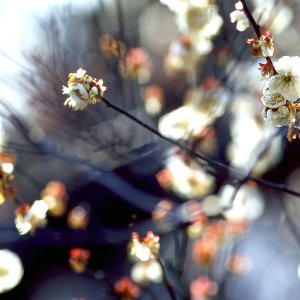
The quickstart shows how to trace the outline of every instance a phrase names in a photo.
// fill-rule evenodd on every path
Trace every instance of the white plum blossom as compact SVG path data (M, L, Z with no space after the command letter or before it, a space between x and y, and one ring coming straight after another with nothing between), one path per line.
M21 259L20 258L17 254L7 249L1 249L0 252L0 271L1 269L0 276L0 294L1 294L10 290L11 290L19 284L24 274L24 270Z
M101 100L101 96L102 97L106 88L103 84L103 80L97 81L87 74L87 72L81 68L79 68L76 73L70 73L69 75L68 86L63 86L63 93L70 96L65 100L64 105L68 106L74 110L83 110L90 104L94 104Z
M30 232L32 233L38 228L45 226L47 222L46 218L49 207L47 203L43 200L35 200L33 204L31 206L24 204L17 209L16 212L15 224L17 229L18 229L20 235L23 235Z
M281 106L286 104L286 99L279 93L271 93L269 89L266 89L264 92L262 98L261 96L261 100L266 107L271 108L278 108Z
M276 109L270 109L266 107L263 111L263 116L265 120L266 121L272 123L272 125L279 127L286 126L295 121L295 116L293 112L292 107L287 107L289 106L283 105Z
M81 97L77 95L77 92L80 90L76 87L69 87L63 86L63 94L67 94L71 97L69 97L65 100L64 105L68 106L74 110L84 110L88 105L89 104L85 101L83 101Z
M223 23L223 20L218 13L218 8L214 5L210 5L206 7L199 5L190 5L186 11L177 14L177 23L180 31L186 34L196 33L204 38L210 38L217 34L219 30Z
M274 67L278 74L274 76L270 77L270 78L267 82L266 87L273 93L279 93L288 100L292 102L296 101L300 96L300 57L296 56L288 57L290 56L284 56L274 63Z
M240 1L235 4L235 7L237 9L230 13L230 18L232 23L238 22L236 24L237 31L245 31L249 26L249 21L246 15L243 10L243 6L241 2Z

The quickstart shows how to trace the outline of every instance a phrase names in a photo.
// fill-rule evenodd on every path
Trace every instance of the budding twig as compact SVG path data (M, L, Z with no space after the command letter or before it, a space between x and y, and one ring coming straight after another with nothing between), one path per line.
M248 19L252 26L256 34L258 39L261 37L260 25L256 22L254 18L247 5L245 0L240 0L243 6L243 10ZM277 73L274 66L272 61L270 57L266 57L267 62L269 62L275 71Z

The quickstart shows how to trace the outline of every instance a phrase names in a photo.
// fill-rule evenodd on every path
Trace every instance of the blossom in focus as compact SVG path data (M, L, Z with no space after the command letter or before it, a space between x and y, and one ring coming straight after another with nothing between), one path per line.
M248 39L245 41L249 44L250 51L253 57L269 57L273 56L274 50L273 39L269 32L267 32L258 39Z
M190 285L190 289L191 299L194 300L208 300L209 298L217 294L218 289L218 285L213 281L207 277L206 276L202 276L194 280Z
M23 204L18 207L15 211L15 216L16 214L15 221L16 227L21 235L23 235L29 232L32 233L38 228L43 227L45 226L47 222L46 217L48 209L49 208L46 202L42 200L37 200L31 205L27 204Z
M290 102L288 102L284 105L282 105L277 108L272 109L267 107L265 107L262 114L265 121L269 122L273 125L278 127L287 126L292 123L296 121L296 113L293 106L292 106Z
M2 249L1 251L0 249L0 294L8 291L12 289L19 284L23 276L24 272L23 266L21 261L18 255L11 251L6 249Z
M243 10L243 6L241 2L240 1L235 4L235 7L237 9L230 13L230 18L232 23L235 23L236 21L236 27L238 31L245 31L248 27L249 29L249 21L246 15Z
M273 93L279 93L288 100L292 102L296 101L300 96L300 57L296 56L288 57L290 56L284 56L274 63L274 67L278 74L275 75L269 78L266 83L266 87Z
M160 246L160 244L159 240L160 240L159 236L154 234L152 231L148 231L145 237L143 238L136 232L132 232L132 238L128 246L129 250L129 256L138 261L149 261L149 260L157 258Z
M81 68L75 73L70 73L69 75L68 86L63 86L63 94L67 94L69 96L64 103L64 105L68 106L74 110L83 110L90 104L94 104L100 101L104 94L106 88L103 84L103 80L98 80L88 75L86 71Z
M287 100L279 93L273 93L268 89L267 88L264 92L262 98L261 96L261 100L266 107L274 109L274 108L278 108L281 106L285 105Z
M70 250L69 262L71 267L73 271L77 273L81 273L84 272L88 263L88 261L91 255L90 251L82 248L74 248Z
M140 296L141 292L139 287L132 281L130 277L125 276L120 278L119 278L114 285L114 291L119 295L125 300L132 300L136 299Z

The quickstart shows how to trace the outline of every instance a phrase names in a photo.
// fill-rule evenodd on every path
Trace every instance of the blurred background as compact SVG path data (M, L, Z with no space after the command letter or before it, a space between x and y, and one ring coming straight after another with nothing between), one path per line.
M300 287L300 249L299 197L282 192L281 184L299 192L299 141L287 142L287 128L272 126L263 120L261 98L263 87L259 66L264 61L251 56L245 40L256 36L251 28L239 33L229 14L235 10L234 1L158 0L100 0L70 1L0 0L0 94L1 138L0 272L0 299L41 300L148 299L189 299L194 300L217 299L277 299L299 299ZM285 55L296 56L300 53L299 24L300 4L295 0L248 0L247 4L263 30L269 30L274 36L274 61ZM81 67L91 76L103 80L106 87L105 98L159 131L163 135L220 164L210 163L194 157L101 102L82 110L74 111L63 104L68 95L62 95L62 86L67 84L69 73L74 73ZM139 243L149 245L143 238L149 230L160 236L159 260L150 260L149 265L139 264L128 256L133 231L141 235ZM277 183L280 187L276 189L249 180L249 176ZM123 276L131 278L137 286L135 291L127 281L117 284ZM40 215L45 204L48 216ZM40 210L34 214L30 208L38 206Z

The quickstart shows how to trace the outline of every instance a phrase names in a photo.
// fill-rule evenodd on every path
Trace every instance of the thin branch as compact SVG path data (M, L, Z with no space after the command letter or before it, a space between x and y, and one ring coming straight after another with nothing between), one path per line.
M245 14L250 22L258 38L258 40L261 36L260 26L258 24L255 20L247 5L245 0L241 0L241 2L243 6L243 10ZM273 63L270 57L266 57L266 59L273 67ZM274 69L275 71L275 68Z
M268 187L276 190L290 194L295 196L300 197L300 192L298 192L289 188L283 184L279 184L250 175L246 175L240 170L227 165L221 162L207 157L199 153L194 151L188 147L178 141L174 140L163 135L156 129L145 123L129 113L129 112L113 104L106 99L102 97L102 101L109 107L117 111L137 123L157 136L173 145L178 147L184 151L190 156L201 160L205 162L211 166L216 168L220 170L230 171L234 179L239 181L241 177L246 181L252 181L262 186Z

